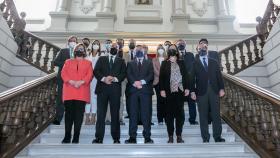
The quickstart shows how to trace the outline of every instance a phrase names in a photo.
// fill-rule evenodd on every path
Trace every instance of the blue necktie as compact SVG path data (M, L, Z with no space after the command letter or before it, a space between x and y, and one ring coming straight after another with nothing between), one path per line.
M203 65L206 71L208 72L208 67L205 56L203 59Z

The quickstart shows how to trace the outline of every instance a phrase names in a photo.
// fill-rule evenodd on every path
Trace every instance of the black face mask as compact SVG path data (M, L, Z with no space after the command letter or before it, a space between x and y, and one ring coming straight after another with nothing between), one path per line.
M169 49L168 52L168 56L176 56L177 55L177 51L174 49Z
M135 44L134 43L130 43L129 45L129 49L134 49L135 48Z
M116 55L118 51L117 49L113 47L112 49L111 47L110 54L112 55Z
M84 52L80 51L75 51L75 56L80 57L85 57L85 56Z

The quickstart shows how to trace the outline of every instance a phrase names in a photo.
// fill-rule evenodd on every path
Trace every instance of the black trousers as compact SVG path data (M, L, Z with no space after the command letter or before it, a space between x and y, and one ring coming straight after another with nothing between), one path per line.
M164 109L165 109L164 106L165 102L164 104L164 100L161 96L160 93L159 84L155 85L154 88L156 93L157 101L157 118L159 123L164 121L165 112Z
M199 113L200 125L201 135L203 140L209 140L210 137L208 125L209 113L209 109L211 109L210 113L212 120L213 131L213 135L214 139L215 139L221 136L222 130L221 120L220 115L220 109L219 96L215 93L210 85L209 84L206 94L202 96L198 96L197 99Z
M110 103L111 124L111 135L114 140L119 139L120 139L120 127L119 116L120 104L120 100L121 94L115 93L114 91L110 91L110 89L107 89L97 95L97 115L96 130L95 137L98 139L103 140L105 131L105 120L107 111L108 103Z
M71 137L71 133L73 124L74 124L74 139L75 137L77 138L79 137L82 124L84 115L85 108L86 102L77 100L68 100L64 102L65 108L65 136L66 138L70 138Z
M57 90L56 105L56 114L55 121L61 122L62 118L63 120L64 110L65 107L62 100L62 98L63 82L61 78L59 76L57 79Z
M196 108L196 104L195 100L191 99L190 94L187 98L187 100L189 111L189 122L191 123L195 123L197 114Z
M167 95L166 100L166 119L167 131L169 136L173 136L174 132L174 119L175 121L176 131L176 135L179 136L181 136L184 123L185 119L184 106L184 95L182 91L173 93Z
M152 108L152 104L151 106L152 98L150 94L144 94L139 91L138 92L132 93L130 96L130 108L129 127L129 135L131 138L135 138L137 137L137 133L139 116L140 113L140 118L144 128L143 133L144 138L150 138L151 136L151 118L152 112L151 114Z

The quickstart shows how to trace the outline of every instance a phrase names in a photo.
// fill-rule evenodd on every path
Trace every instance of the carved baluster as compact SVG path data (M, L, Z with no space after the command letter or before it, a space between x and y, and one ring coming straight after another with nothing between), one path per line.
M42 68L46 71L48 71L48 67L49 55L51 47L50 45L46 44L46 53L44 59L44 64Z
M252 115L253 113L252 117L253 115L252 120L253 118L252 127L254 128L253 132L256 134L254 135L257 139L259 136L260 134L261 136L261 134L259 126L259 121L258 110L258 106L256 102L257 99L256 99L254 95L251 95L252 99L251 98L252 102Z
M254 46L255 60L256 63L258 61L262 59L259 57L259 50L257 44L257 36L252 39Z
M31 38L31 47L30 47L28 52L29 52L28 56L28 60L26 60L30 63L33 63L33 57L34 51L34 47L37 41L37 39L33 37L29 37Z
M225 50L227 51L224 51L225 58L226 60L226 64L225 64L227 69L227 73L230 74L232 74L231 69L230 71L231 68L229 60L229 50Z
M240 52L241 65L241 69L247 68L246 67L247 65L245 63L245 58L243 48L243 43L241 43L236 46L239 48Z
M252 54L250 46L250 40L247 40L246 42L245 40L245 44L247 48L247 54L249 61L248 60L248 65L249 67L252 63L253 65Z
M264 144L267 149L273 149L273 145L271 143L272 140L270 138L270 131L269 131L270 129L268 121L268 117L270 119L269 115L269 111L271 111L270 109L271 107L266 103L262 100L259 99L260 106L258 107L260 107L261 119L261 128L264 142L266 143Z
M53 57L51 63L51 67L50 71L51 73L54 72L54 67L55 69L54 62L54 61L59 51L59 49L55 48L53 48Z
M44 44L44 42L40 40L38 42L39 45L38 48L39 46L38 51L36 55L36 62L34 64L38 66L40 66L40 62L42 54L42 48Z
M276 151L279 152L280 152L280 140L279 125L279 118L276 117L280 115L279 114L274 108L271 112L271 123L272 133L273 141L276 147Z
M231 49L233 56L233 61L234 69L234 73L237 73L240 69L238 67L238 61L236 57L236 46L232 47Z
M260 44L259 44L261 47L260 54L262 59L263 57L263 48L266 42L264 41L266 40L265 35L261 35L257 36L260 38Z
M3 13L6 8L6 0L4 0L0 5L0 9L2 13Z

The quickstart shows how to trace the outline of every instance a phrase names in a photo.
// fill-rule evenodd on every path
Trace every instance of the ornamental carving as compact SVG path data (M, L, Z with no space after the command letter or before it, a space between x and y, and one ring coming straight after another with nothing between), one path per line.
M84 14L87 14L95 8L96 4L99 0L81 0L80 9Z
M208 8L209 1L207 0L189 0L189 4L193 6L192 7L193 10L197 15L201 17L207 12Z

